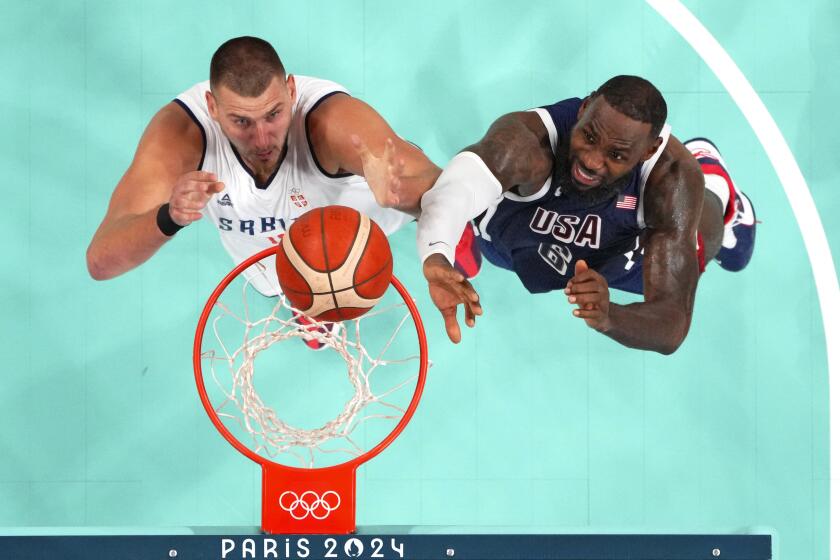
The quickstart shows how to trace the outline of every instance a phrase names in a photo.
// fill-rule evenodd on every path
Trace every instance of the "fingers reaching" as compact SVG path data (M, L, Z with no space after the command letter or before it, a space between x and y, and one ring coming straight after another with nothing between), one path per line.
M395 158L396 148L393 141L390 137L386 139L385 150L384 156L387 162L391 165L394 163Z
M443 309L440 310L443 317L447 334L451 341L456 344L460 342L461 338L461 334L460 327L457 320L455 307Z
M429 290L432 300L443 316L447 334L452 341L456 343L461 340L461 332L457 317L459 306L464 305L464 323L471 328L475 326L477 316L482 315L483 311L478 294L470 282L459 272L441 254L433 254L426 259L423 268L424 274L429 284Z
M185 226L201 218L201 212L205 207L212 196L224 190L224 183L218 181L216 174L203 171L192 171L182 175L175 184L169 202L169 210L171 219L179 225Z
M374 154L364 140L357 134L351 134L350 139L354 149L360 160L364 177L372 191L378 204L384 207L398 207L400 203L401 182L400 178L404 172L405 166L405 160L397 157L397 147L393 138L386 138L383 151L378 155Z
M464 307L465 323L470 328L474 327L475 325L476 314L471 304L467 303ZM480 306L478 309L480 315Z

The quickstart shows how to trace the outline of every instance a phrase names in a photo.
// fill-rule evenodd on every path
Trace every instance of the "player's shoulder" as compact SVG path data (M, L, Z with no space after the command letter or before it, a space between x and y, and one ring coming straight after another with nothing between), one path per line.
M576 114L584 100L578 97L572 97L557 101L553 103L541 106L542 108L556 112L573 112Z
M548 105L544 105L536 109L537 113L542 113L550 117L558 131L563 131L570 130L577 121L580 108L583 102L581 98L573 97L558 101Z
M344 94L349 95L349 91L342 85L334 81L303 75L293 75L296 93L295 109L297 113L305 115L311 112L325 102L326 100L339 94Z
M299 74L292 74L294 78L296 86L298 90L305 89L306 91L310 91L325 88L331 89L332 88L347 89L342 85L335 81L323 78Z
M201 129L196 124L194 120L189 113L184 110L183 106L175 101L173 101L161 107L158 111L152 118L147 129L147 133L151 133L162 138L181 141L186 140L195 140L200 143L202 135Z
M181 92L176 98L180 98L184 97L188 98L204 100L205 92L210 90L210 84L209 80L204 80L196 83Z
M171 103L165 106L163 110L171 113L172 120L171 125L178 126L181 131L202 140L205 144L220 135L217 125L210 115L207 103L207 96L210 90L210 80L204 80L193 85L176 96Z
M645 222L653 227L675 223L675 213L700 212L702 196L704 186L702 172L695 158L676 137L670 135L663 150L650 173L645 189ZM681 223L685 220L677 220Z
M173 101L162 107L152 118L142 136L135 155L135 164L147 160L161 162L167 161L181 166L187 169L195 169L204 152L205 137L203 131L178 104Z
M181 107L182 111L186 113L196 120L204 120L209 119L209 113L206 100L206 95L210 88L209 80L205 80L197 83L180 93L174 98L173 102Z
M648 181L648 187L656 189L666 189L670 190L688 180L688 185L696 187L698 178L702 178L702 173L696 160L683 144L674 135L670 135L666 141L666 145L652 169Z

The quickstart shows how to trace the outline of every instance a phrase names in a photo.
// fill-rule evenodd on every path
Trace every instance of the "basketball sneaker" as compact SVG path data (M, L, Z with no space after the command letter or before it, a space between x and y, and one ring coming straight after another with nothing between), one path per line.
M297 312L293 312L292 321L300 326L300 331L305 331L301 338L302 342L309 348L316 351L324 349L327 344L321 340L321 338L313 333L318 333L326 337L332 336L338 334L338 324L330 322L316 323L305 316ZM314 334L305 334L309 332Z
M729 187L729 203L725 209L722 245L718 253L714 260L725 270L736 272L744 269L750 261L755 245L756 226L755 211L749 198L736 187L730 176L718 149L710 140L703 138L695 138L684 143L701 165L704 174L721 176Z
M482 262L482 258L476 234L472 223L468 222L456 247L454 267L459 272L468 280L476 277L480 271Z
M736 272L744 269L750 261L755 244L756 226L755 214L751 201L743 192L736 191L735 200L735 213L731 221L724 224L724 233L721 248L715 258L719 265L726 270Z

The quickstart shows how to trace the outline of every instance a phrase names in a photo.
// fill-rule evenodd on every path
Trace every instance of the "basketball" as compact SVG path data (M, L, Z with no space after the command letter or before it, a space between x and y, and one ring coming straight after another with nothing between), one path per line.
M276 259L276 270L282 291L291 305L313 319L323 321L343 321L361 316L379 302L391 282L393 261L389 243L381 228L368 217L351 208L340 206L327 206L310 210L292 224L278 247Z

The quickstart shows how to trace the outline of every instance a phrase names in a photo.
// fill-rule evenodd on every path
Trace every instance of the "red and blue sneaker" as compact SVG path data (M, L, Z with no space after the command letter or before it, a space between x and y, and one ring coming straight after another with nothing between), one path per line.
M304 332L301 339L306 346L315 351L324 349L327 345L322 338L337 335L338 331L338 323L329 322L317 323L305 316L297 312L293 312L292 321L301 327L298 329Z
M698 161L705 175L714 175L722 178L729 187L729 202L724 213L724 229L721 247L714 260L725 270L736 272L742 270L748 265L754 250L756 231L755 211L749 198L736 187L729 174L719 151L710 140L703 138L695 138L684 143Z
M745 194L739 191L736 192L735 205L736 210L733 219L729 222L724 224L724 233L721 248L715 258L719 265L726 270L737 272L744 269L750 261L755 244L756 226L755 213L751 202Z
M459 272L468 280L476 277L480 271L482 262L482 257L473 224L468 222L456 247L454 267Z

